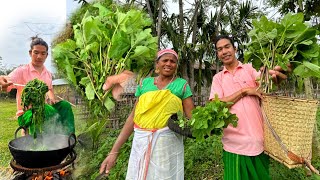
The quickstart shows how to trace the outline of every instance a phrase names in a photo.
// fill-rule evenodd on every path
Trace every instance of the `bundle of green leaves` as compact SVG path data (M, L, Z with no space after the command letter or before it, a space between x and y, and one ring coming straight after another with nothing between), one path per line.
M192 118L189 120L183 117L181 113L178 113L178 122L180 127L185 128L187 127L191 129L192 133L192 136L196 138L196 140L204 140L206 137L214 135L220 135L225 127L226 128L230 123L233 127L237 127L238 117L234 114L230 113L229 109L230 103L220 101L217 95L214 100L211 101L204 106L198 106L192 110Z
M131 8L127 10L115 4L105 7L98 2L91 5L99 9L99 13L90 13L88 10L80 23L73 26L74 37L56 45L53 49L53 57L57 66L59 71L66 75L67 78L88 101L94 115L99 116L105 116L115 106L110 91L105 92L101 89L108 76L119 74L125 70L129 70L137 74L137 80L146 75L153 69L154 60L158 48L157 43L157 38L152 36L150 27L152 22L142 10Z
M320 78L320 70L319 63L320 59L319 46L316 36L319 35L319 31L309 26L304 20L304 16L302 13L294 14L288 13L278 22L276 22L269 20L264 16L257 20L253 20L253 24L254 28L248 33L252 41L247 44L247 49L245 52L245 62L252 62L253 66L258 70L263 66L267 68L262 73L261 83L264 92L269 93L270 89L272 89L272 82L268 76L267 70L273 69L276 66L280 66L282 69L287 70L287 65L289 64L293 65L293 74L301 78L312 77Z
M45 118L45 96L48 91L49 90L47 85L42 81L37 79L33 80L29 81L24 88L22 92L21 99L21 104L24 108L25 111L31 108L32 112L32 122L30 127L34 128L32 132L35 139L37 135L36 132L42 132L42 125Z

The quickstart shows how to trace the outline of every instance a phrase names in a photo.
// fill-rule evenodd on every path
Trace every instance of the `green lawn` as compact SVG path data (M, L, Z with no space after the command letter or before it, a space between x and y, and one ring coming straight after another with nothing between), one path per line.
M11 159L11 155L8 148L8 144L10 140L14 139L14 133L18 126L17 119L15 118L16 108L16 104L15 100L8 100L0 99L0 118L1 122L0 145L0 167L8 167Z

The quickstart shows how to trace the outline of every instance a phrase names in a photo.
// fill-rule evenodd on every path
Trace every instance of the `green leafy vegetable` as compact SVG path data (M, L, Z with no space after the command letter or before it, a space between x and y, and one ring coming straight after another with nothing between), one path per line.
M247 46L247 50L244 57L246 62L252 62L254 67L259 70L261 66L264 66L268 69L265 71L262 72L261 84L264 91L268 93L272 87L272 81L269 80L267 70L279 66L283 68L281 69L287 70L287 65L291 64L295 67L293 72L294 74L303 78L312 76L320 78L319 55L320 48L319 47L316 36L320 32L304 23L304 17L302 13L293 14L287 13L280 22L276 22L269 20L264 16L259 20L254 20L253 22L254 28L249 33L251 41Z
M208 103L204 107L198 106L192 110L192 118L189 120L183 117L181 113L178 113L179 126L183 128L187 127L191 127L192 135L198 140L204 140L205 137L213 135L218 135L222 133L223 129L227 127L230 123L234 127L236 127L238 119L235 114L231 114L228 107L231 104L218 100L220 99L216 96L214 100Z
M150 27L152 22L143 11L132 8L128 11L116 5L105 7L98 2L92 5L100 11L96 12L91 12L87 11L80 23L73 26L74 35L73 39L69 39L57 45L53 48L53 56L59 70L66 74L67 79L75 86L88 101L93 110L93 115L100 116L106 116L105 112L110 112L114 105L110 91L104 92L102 89L104 82L108 76L119 74L125 70L129 70L135 72L138 80L148 74L153 67L153 63L157 50L157 38L152 36Z
M31 108L32 112L32 122L30 127L33 128L33 135L35 139L37 135L37 132L41 133L42 131L42 126L45 116L45 96L48 91L49 90L47 85L42 81L37 79L28 82L24 88L22 94L21 98L22 100L21 104L24 108L25 111L30 108Z

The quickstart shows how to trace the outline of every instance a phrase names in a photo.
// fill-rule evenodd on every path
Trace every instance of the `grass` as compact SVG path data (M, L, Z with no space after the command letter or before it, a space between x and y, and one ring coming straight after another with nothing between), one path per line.
M13 138L14 140L14 133L15 131L18 127L18 123L16 117L15 119L16 107L16 101L14 100L10 100L0 99L0 116L1 122L0 145L0 167L8 167L11 159L11 155L8 148L8 144Z

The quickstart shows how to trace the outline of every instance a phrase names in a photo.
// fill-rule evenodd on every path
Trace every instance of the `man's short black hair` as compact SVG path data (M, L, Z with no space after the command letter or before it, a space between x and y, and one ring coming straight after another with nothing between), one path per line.
M225 39L229 40L232 46L235 47L233 38L227 35L218 35L215 39L214 43L216 51L217 49L217 42L222 39Z

